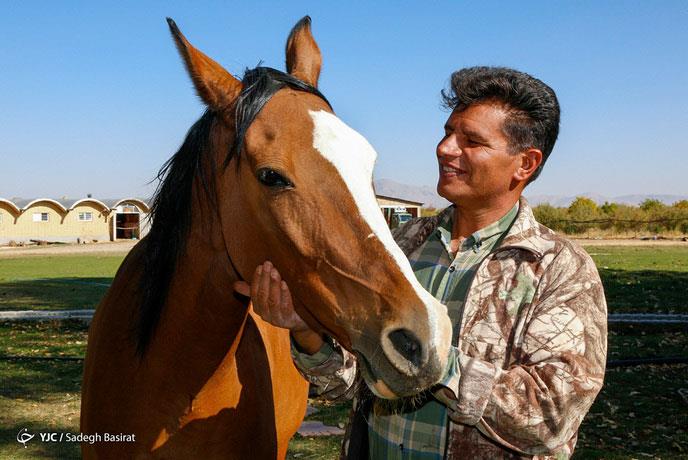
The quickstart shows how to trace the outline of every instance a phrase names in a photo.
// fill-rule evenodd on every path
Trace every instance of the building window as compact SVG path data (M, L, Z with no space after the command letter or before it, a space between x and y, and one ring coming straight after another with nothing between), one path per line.
M47 222L49 219L49 215L46 211L41 213L34 213L33 216L33 222Z
M92 212L80 212L78 215L78 220L81 221L92 221L93 219L93 217Z

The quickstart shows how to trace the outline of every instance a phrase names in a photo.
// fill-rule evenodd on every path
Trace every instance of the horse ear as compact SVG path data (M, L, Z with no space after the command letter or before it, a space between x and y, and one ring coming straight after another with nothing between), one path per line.
M233 76L215 61L191 45L180 31L176 24L170 17L166 19L178 50L185 63L188 72L199 96L210 108L220 111L230 106L239 94L242 88L241 82Z
M322 64L322 58L320 50L311 33L311 20L309 16L305 16L293 28L288 38L286 46L286 64L287 70L290 74L316 88Z

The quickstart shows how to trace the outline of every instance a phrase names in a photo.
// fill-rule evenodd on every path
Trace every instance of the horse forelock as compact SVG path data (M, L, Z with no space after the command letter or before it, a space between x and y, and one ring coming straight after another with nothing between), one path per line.
M262 109L277 91L286 87L316 95L324 101L331 107L330 103L318 89L306 83L287 73L268 67L259 66L253 69L247 69L242 80L242 90L235 104L235 130L236 136L229 153L224 162L225 168L235 154L238 158L243 150L246 132Z

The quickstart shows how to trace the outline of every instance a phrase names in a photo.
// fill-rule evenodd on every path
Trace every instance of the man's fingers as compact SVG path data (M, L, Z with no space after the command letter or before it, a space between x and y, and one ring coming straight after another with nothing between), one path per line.
M258 304L260 312L266 313L269 311L271 306L270 301L270 291L272 264L267 260L262 266L256 297L253 298L254 306Z
M280 289L281 279L280 275L276 269L272 268L270 275L270 292L269 296L270 303L269 305L271 308L275 307L279 308L282 302L281 299L281 291Z
M251 297L255 307L259 300L259 291L262 272L262 265L259 265L254 272L253 279L251 285Z
M281 305L283 309L290 310L294 310L291 294L285 281L281 281L279 287L281 294Z
M251 285L244 281L238 281L234 283L233 287L236 292L244 296L249 297L251 296Z
M282 307L283 311L289 311L291 320L290 329L295 330L306 330L310 328L294 309L292 296L286 283L282 281L280 286L282 299Z

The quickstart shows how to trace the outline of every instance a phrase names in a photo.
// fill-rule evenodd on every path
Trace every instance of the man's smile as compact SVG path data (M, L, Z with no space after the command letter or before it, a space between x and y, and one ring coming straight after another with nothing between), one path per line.
M440 164L440 172L443 176L448 177L456 176L466 174L467 172L461 168L448 165L446 165Z

